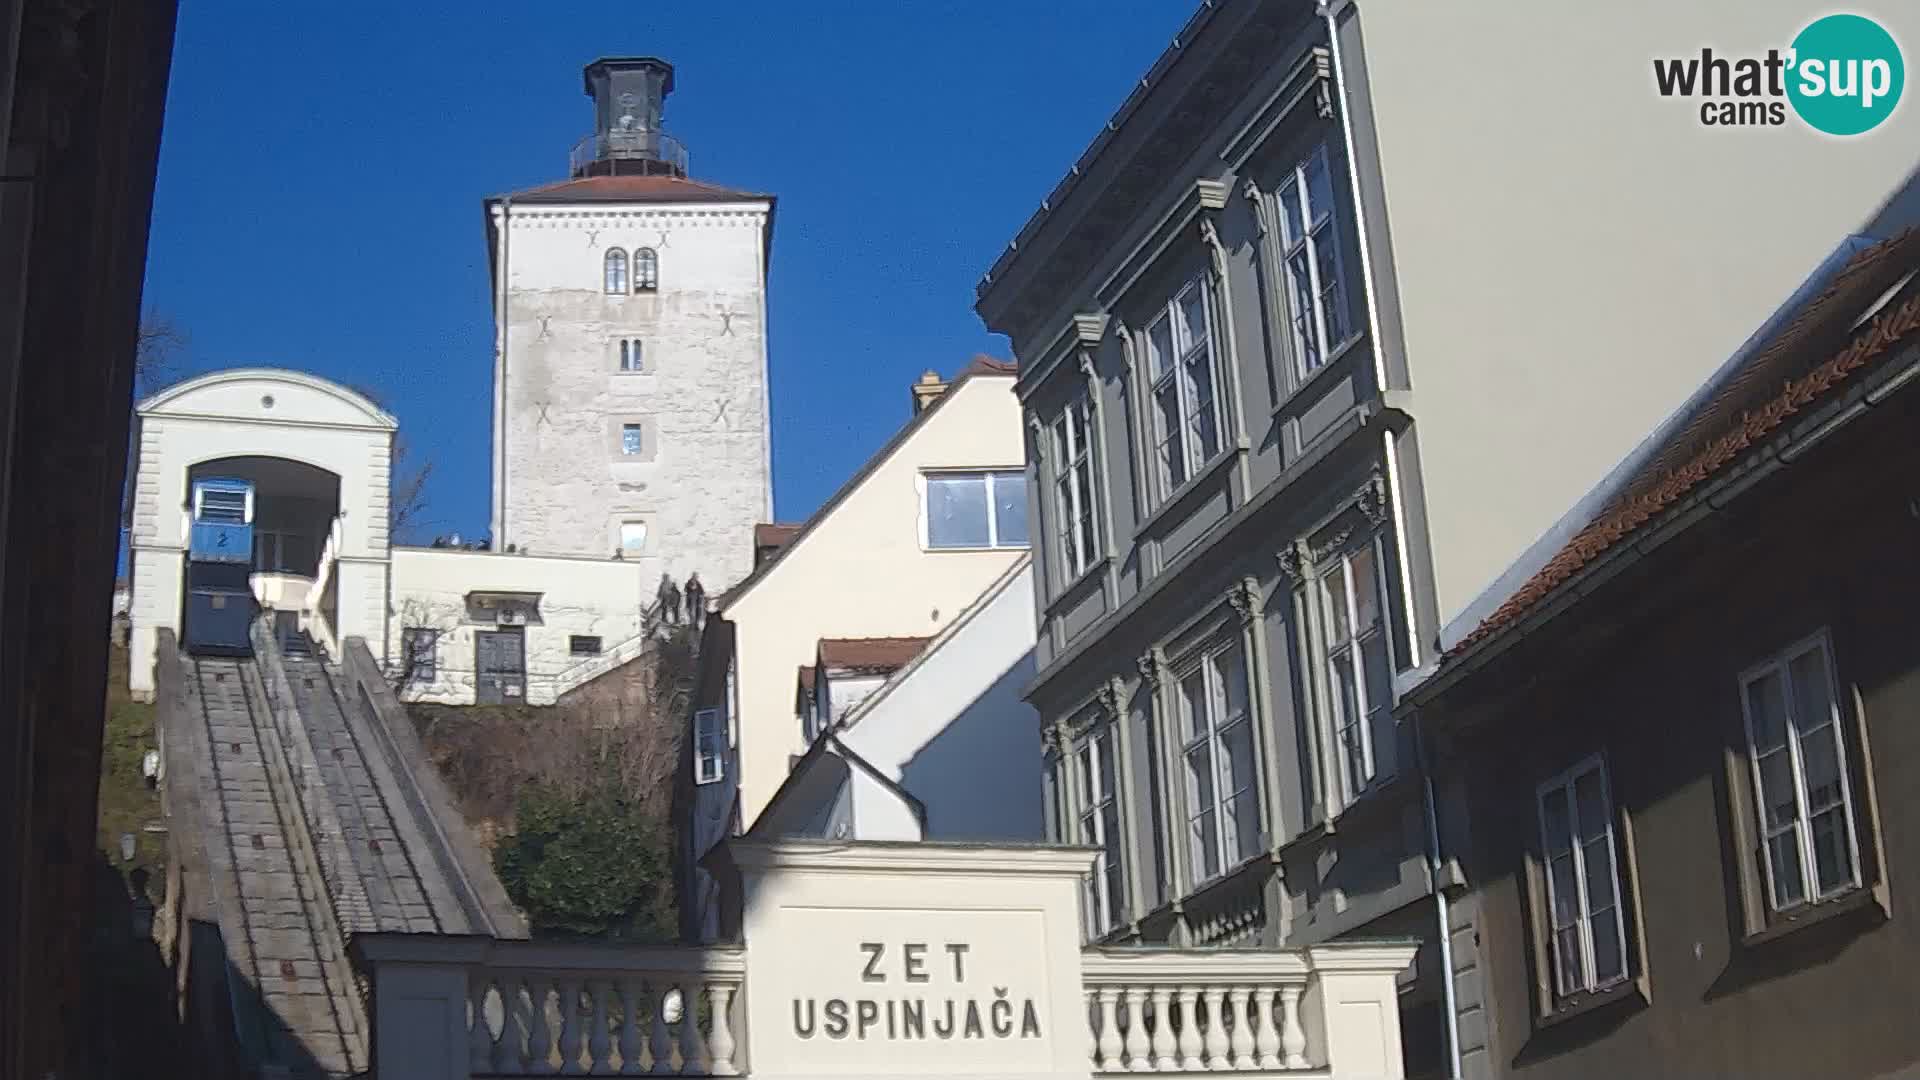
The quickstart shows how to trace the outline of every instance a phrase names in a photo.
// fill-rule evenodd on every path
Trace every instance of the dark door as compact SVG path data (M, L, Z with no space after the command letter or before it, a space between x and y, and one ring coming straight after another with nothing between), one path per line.
M520 627L493 631L479 631L475 632L477 681L476 688L476 701L480 704L522 703L525 697L525 667L524 632Z

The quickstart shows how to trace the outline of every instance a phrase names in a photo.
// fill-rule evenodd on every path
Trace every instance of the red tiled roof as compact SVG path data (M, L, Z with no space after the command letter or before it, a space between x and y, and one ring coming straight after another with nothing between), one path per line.
M1920 330L1920 294L1878 314L1869 327L1840 347L1856 315L1905 275L1920 268L1920 231L1910 230L1858 254L1812 302L1662 446L1617 497L1494 612L1443 656L1448 661L1523 618L1587 565L1614 548L1797 415ZM1830 358L1808 369L1804 359L1808 350ZM1837 352L1817 348L1828 341Z
M891 672L905 665L921 652L930 639L922 637L887 637L883 638L821 639L817 650L821 668L870 672Z
M729 202L747 200L768 200L770 196L731 189L672 175L618 175L581 177L511 193L509 197L516 203L632 202Z
M817 668L810 665L803 665L798 668L798 681L800 689L804 692L811 693L815 687Z
M754 546L756 550L783 547L793 539L802 529L804 525L792 523L761 523L754 526Z
M962 372L963 375L979 374L994 375L1017 375L1018 363L998 359L984 354L977 354Z

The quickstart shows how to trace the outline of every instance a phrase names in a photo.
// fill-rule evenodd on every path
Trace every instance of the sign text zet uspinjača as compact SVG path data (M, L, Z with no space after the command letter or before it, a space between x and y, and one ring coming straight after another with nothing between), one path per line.
M800 1038L915 1040L938 1039L1042 1039L1039 1008L1031 997L1012 998L1007 987L969 981L970 944L962 942L863 942L859 944L860 979L872 996L819 998L796 996L792 1001L794 1032Z

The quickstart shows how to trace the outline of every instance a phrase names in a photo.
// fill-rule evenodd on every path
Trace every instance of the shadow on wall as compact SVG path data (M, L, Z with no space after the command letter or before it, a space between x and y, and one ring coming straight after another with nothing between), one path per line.
M1021 698L1020 689L1032 679L1036 667L1030 648L981 695L960 711L950 723L903 764L901 784L927 807L926 839L946 841L1044 841L1043 768L1037 712Z

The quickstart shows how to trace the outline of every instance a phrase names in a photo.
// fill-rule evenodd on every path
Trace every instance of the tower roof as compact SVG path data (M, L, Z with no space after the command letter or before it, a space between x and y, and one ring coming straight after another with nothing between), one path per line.
M543 185L494 197L490 202L509 197L517 204L618 203L641 202L675 203L702 202L773 201L773 196L733 189L677 176L656 174L652 175L611 175L587 176Z

